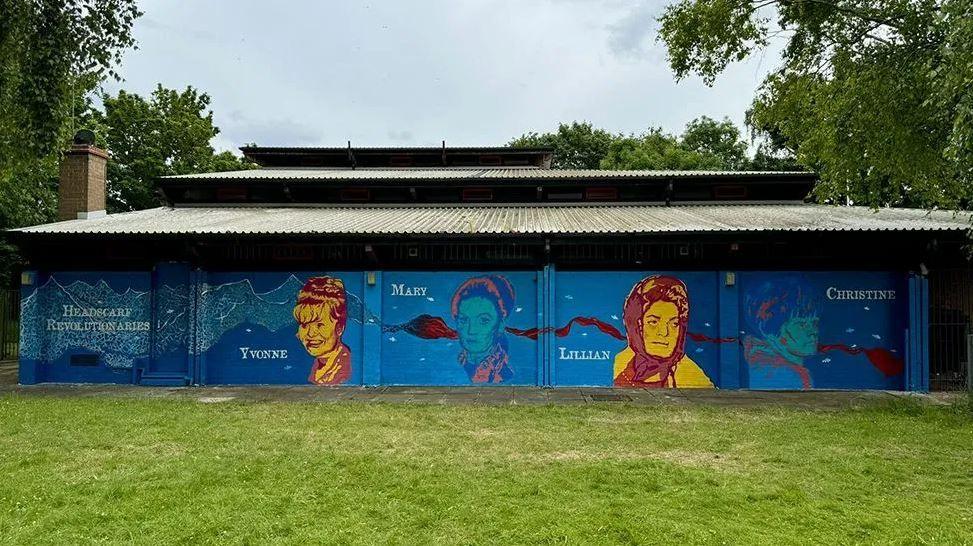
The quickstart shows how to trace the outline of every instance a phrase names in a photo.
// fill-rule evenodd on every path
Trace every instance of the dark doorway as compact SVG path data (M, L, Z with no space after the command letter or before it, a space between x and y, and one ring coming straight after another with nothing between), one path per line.
M20 290L0 290L0 360L17 359L19 352L19 329L20 307Z
M969 388L970 360L973 352L973 268L964 268L935 270L929 273L930 303L929 327L930 345L930 389L934 391L961 390Z

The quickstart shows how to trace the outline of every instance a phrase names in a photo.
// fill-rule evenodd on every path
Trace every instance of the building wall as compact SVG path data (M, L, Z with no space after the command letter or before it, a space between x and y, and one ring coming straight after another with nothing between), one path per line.
M30 285L22 287L21 312L20 378L22 383L66 382L132 383L134 370L148 364L150 354L152 285L150 273L78 272L65 271L49 275L27 274Z
M536 271L365 271L209 272L193 270L186 264L159 264L151 273L85 272L30 273L23 287L21 382L30 383L50 381L164 384L511 385L787 389L923 389L925 353L921 278L898 272L834 271L556 271L551 267Z

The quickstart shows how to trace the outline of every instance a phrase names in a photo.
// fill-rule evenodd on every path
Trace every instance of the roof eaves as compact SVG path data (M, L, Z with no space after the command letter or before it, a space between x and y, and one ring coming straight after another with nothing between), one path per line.
M251 183L285 181L305 183L324 182L366 183L373 182L460 182L466 180L487 180L499 182L578 181L605 181L630 180L662 181L675 178L684 179L780 179L807 182L817 178L816 173L797 171L711 171L563 170L517 167L509 168L467 167L463 168L418 169L325 169L303 168L270 168L250 170L163 176L157 179L162 182L190 180L197 182L242 182Z

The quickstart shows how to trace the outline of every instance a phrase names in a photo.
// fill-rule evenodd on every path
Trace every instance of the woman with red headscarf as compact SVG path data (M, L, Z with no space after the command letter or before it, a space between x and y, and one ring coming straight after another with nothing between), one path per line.
M514 375L507 349L505 323L514 306L515 294L513 287L506 278L498 275L485 275L471 278L458 287L451 301L451 313L456 323L457 337L462 347L458 360L473 383L498 383L509 382Z
M713 384L702 369L685 354L685 341L689 315L689 300L686 285L677 278L659 275L654 275L644 279L633 287L624 304L623 316L628 346L616 356L614 367L614 385L618 387L695 388L714 388Z

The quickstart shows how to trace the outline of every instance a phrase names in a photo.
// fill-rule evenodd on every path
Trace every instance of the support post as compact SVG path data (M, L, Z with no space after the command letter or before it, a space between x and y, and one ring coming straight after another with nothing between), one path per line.
M739 320L740 316L740 302L739 277L735 271L720 271L717 286L719 291L718 310L718 336L724 339L729 338L736 339L736 342L719 343L719 370L717 387L724 389L738 389L745 386L749 386L746 377L745 363L741 355L740 330Z
M201 319L200 304L202 289L202 279L204 274L202 270L194 267L190 270L189 287L189 294L190 330L188 336L187 363L191 385L200 385L200 323Z
M909 303L908 317L909 321L906 333L907 339L907 356L904 388L911 391L928 392L929 388L929 341L928 336L929 326L929 301L928 278L914 273L910 273L908 281Z
M536 314L535 323L538 329L538 337L535 345L536 351L536 375L535 386L543 386L547 384L546 376L545 357L545 350L542 344L545 339L546 323L546 267L537 271L535 276L536 296Z
M923 275L918 277L921 291L920 326L922 347L921 360L922 364L919 383L921 392L929 392L930 388L930 365L929 328L930 298L928 277Z
M967 334L966 339L967 343L966 364L965 375L966 373L966 389L973 392L973 334Z
M25 271L21 274L20 301L21 308L19 330L19 383L23 385L31 385L43 381L40 367L45 364L42 359L45 355L44 346L47 342L45 332L42 327L42 318L39 313L30 314L26 313L24 304L31 295L35 298L42 298L39 288L48 280L43 273L36 271ZM35 340L38 346L32 348L27 346L27 340ZM44 309L40 302L35 302L35 308Z
M382 313L382 271L368 271L363 273L363 299L362 358L361 362L363 367L362 382L364 386L378 386L381 382Z
M543 312L544 316L541 322L543 329L543 343L540 347L544 354L544 362L545 376L544 387L552 387L557 386L556 366L554 365L555 343L555 336L553 330L556 319L555 289L556 283L556 269L554 264L547 264L544 269L544 299Z
M207 287L207 272L203 270L198 270L196 277L196 284L195 343L193 349L195 356L195 376L197 385L206 385L207 375L206 357L207 351L203 350L203 343L206 336L207 328L212 327L205 324L207 297L206 293Z

